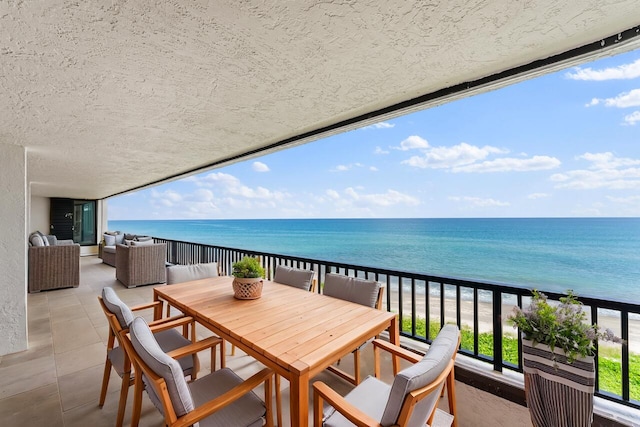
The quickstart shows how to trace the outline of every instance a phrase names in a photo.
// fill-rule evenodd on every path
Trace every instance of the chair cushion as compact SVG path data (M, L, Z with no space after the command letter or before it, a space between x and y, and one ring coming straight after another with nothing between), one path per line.
M167 284L172 284L218 276L218 266L216 262L206 263L188 265L174 265L167 268Z
M116 250L116 246L104 246L103 249L103 253L111 253L115 254Z
M179 363L164 352L159 345L144 319L140 317L136 317L130 325L130 333L132 345L138 355L150 368L154 372L165 380L168 393L175 412L178 417L183 416L194 409L194 403ZM151 393L152 388L143 376L147 385L147 390L151 399L161 412L164 413L164 409L160 403L156 395Z
M138 241L135 240L131 242L131 246L150 246L155 244L153 240L151 239L152 240Z
M113 288L109 287L104 287L102 291L102 298L104 303L108 310L116 316L121 327L124 329L128 328L135 316L131 310L117 295Z
M390 392L391 387L374 377L369 376L345 396L346 400L376 420L380 420ZM329 427L351 427L354 425L332 407L328 406L324 412L324 426Z
M200 427L214 427L239 426L262 426L266 410L264 403L253 391L251 391L229 405L199 422ZM227 367L213 372L195 381L188 384L194 402L197 407L208 401L217 397L243 382L244 380Z
M459 331L456 325L445 325L432 343L424 357L417 363L399 372L394 379L386 406L381 421L382 426L395 424L399 416L401 407L406 395L412 391L424 387L432 382L445 370L457 349ZM437 390L416 405L408 426L424 426L429 415L437 403L441 390Z
M303 289L309 291L311 288L314 275L314 271L299 269L281 265L278 265L275 272L274 281L283 284Z
M346 276L332 273L326 273L323 293L326 295L367 306L376 308L377 300L381 285L379 282L375 281Z

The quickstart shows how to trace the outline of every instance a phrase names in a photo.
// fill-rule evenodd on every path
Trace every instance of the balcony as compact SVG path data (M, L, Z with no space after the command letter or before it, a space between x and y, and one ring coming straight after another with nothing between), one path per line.
M79 287L28 295L29 350L0 358L0 417L6 425L91 426L112 426L116 417L120 379L113 373L106 402L102 410L97 406L104 364L108 328L106 320L98 304L97 297L104 286L113 286L126 303L133 305L151 301L153 286L125 289L115 278L115 269L101 263L100 259L94 256L81 258L81 282ZM458 381L456 385L459 426L522 426L531 425L526 407ZM247 377L261 368L260 364L238 350L233 358L227 350L227 363L243 377ZM140 426L161 426L164 420L145 396ZM351 387L333 374L324 372L318 377L343 394ZM364 352L363 368L367 374L372 372L372 352L369 346ZM288 394L287 382L283 381L283 415L288 426ZM516 372L503 374L516 386L521 379ZM462 365L481 362L460 355L457 364ZM210 368L208 357L201 357L202 370L205 374ZM132 396L130 392L125 424L129 423ZM341 361L347 369L352 358L348 357ZM205 336L208 332L201 327L198 335ZM445 409L447 404L445 397L440 405ZM415 341L403 338L409 344Z

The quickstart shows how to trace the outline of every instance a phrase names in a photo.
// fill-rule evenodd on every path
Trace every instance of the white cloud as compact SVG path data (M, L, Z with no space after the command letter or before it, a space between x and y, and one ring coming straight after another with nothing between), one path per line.
M359 206L365 205L370 206L381 206L385 207L395 205L402 204L410 206L415 206L421 203L418 198L390 189L384 193L372 194L362 194L351 187L344 190L344 194Z
M484 159L491 154L503 153L507 151L498 148L489 146L479 147L464 143L449 147L435 147L425 151L424 155L414 156L401 163L420 168L431 168L436 169L451 168L471 164Z
M155 190L151 190L151 196L156 202L161 204L166 207L171 207L181 202L183 198L181 194L169 189L162 192Z
M287 193L279 191L273 191L260 186L253 188L244 185L239 179L232 175L219 172L208 174L202 177L196 177L190 181L195 183L199 187L213 188L222 197L240 197L244 199L263 200L270 200L279 201L291 197Z
M213 201L214 197L214 196L213 192L207 189L202 188L198 188L200 189L195 190L193 194L195 199L201 201L208 202Z
M497 200L490 198L485 198L466 196L462 197L456 196L449 196L448 199L455 202L464 203L473 208L498 207L503 207L510 206L510 203Z
M387 150L385 150L378 146L377 146L375 150L374 149L374 154L381 155L385 155L391 153Z
M600 99L596 98L592 98L592 99L589 103L585 104L585 107L589 107L599 105L600 103Z
M592 163L589 169L614 169L623 166L629 166L640 165L640 159L622 158L617 158L612 152L596 153L588 153L575 157L579 160L586 160Z
M452 168L452 172L456 173L463 172L468 173L473 172L477 173L500 172L521 172L543 170L553 169L559 167L561 163L557 158L546 156L534 156L527 159L511 158L502 158Z
M533 200L550 197L550 195L546 193L532 193L527 196L528 199L532 199Z
M594 81L601 81L619 79L631 79L640 77L640 59L639 59L630 64L626 64L615 67L611 67L599 70L595 70L589 67L585 68L575 67L573 71L565 73L565 77L573 80Z
M630 91L622 93L617 96L613 98L608 98L602 99L594 98L590 103L586 104L587 107L597 105L602 102L603 102L606 107L611 107L624 108L640 106L640 89L634 89Z
M364 167L364 165L358 162L357 163L353 163L345 165L338 165L333 169L329 170L332 172L344 172L350 170L354 168L359 168Z
M374 172L378 172L379 170L378 168L374 166L370 166L369 169L370 171Z
M362 130L373 129L381 129L392 128L396 125L391 123L385 122L380 122L378 123L361 128Z
M328 196L332 199L339 199L340 197L339 193L336 191L331 189L327 189L326 192L327 196Z
M615 203L623 204L628 205L640 205L640 195L634 195L636 196L623 197L619 197L607 196L607 199Z
M627 158L621 158L615 157L610 151L605 153L586 153L576 158L580 160L585 160L591 163L587 169L573 170L562 173L554 174L550 177L551 181L556 183L555 188L581 190L606 189L619 190L640 189L640 168L634 166L640 165L640 160Z
M265 164L261 162L257 161L252 164L252 169L257 172L266 172L270 171L270 168Z
M634 111L634 112L624 117L624 123L628 125L634 125L637 123L635 122L640 122L640 111Z
M406 140L401 141L400 146L396 147L391 147L397 150L404 151L415 149L425 149L429 147L428 141L417 135L412 135L405 139Z

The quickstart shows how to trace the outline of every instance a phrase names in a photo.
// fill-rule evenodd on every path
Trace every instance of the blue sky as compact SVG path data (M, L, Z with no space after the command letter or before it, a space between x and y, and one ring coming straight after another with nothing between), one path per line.
M582 65L395 119L130 194L108 199L109 220L138 219L353 218L384 217L531 217L640 216L640 49Z

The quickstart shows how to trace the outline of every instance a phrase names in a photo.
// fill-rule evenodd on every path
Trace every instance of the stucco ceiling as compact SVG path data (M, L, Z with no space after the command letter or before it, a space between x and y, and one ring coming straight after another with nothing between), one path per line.
M296 145L323 135L297 140L296 136L325 128L429 93L489 76L586 45L640 25L638 0L609 0L587 1L563 0L516 1L504 0L396 1L363 0L357 1L242 1L238 0L194 1L177 0L156 2L113 0L108 2L48 0L0 2L0 143L27 146L28 178L34 195L80 198L102 198L209 165L230 160L284 140Z

